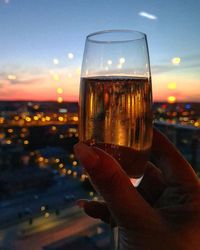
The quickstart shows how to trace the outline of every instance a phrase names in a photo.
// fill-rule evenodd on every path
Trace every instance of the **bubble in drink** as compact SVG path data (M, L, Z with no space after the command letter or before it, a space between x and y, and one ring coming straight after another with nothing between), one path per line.
M107 76L105 77L97 77L81 78L81 84L80 107L80 140L87 143L93 141L94 145L104 150L113 156L130 177L139 178L144 174L145 166L148 159L152 138L152 123L151 100L151 84L149 79L142 77Z

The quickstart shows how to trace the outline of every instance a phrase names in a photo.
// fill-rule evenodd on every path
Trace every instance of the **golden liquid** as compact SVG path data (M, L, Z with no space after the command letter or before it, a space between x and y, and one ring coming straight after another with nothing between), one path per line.
M122 77L111 77L97 77L83 78L81 79L80 100L80 123L79 132L81 141L89 143L103 149L113 156L120 164L130 177L134 177L137 178L143 175L152 141L152 123L151 100L151 83L148 78Z

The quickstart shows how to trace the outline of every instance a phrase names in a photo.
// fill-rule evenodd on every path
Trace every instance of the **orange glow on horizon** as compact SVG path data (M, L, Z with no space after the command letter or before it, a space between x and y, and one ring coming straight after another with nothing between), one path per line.
M79 98L79 88L80 78L79 74L81 69L76 66L74 69L70 69L70 73L65 71L67 69L58 69L55 74L55 70L50 70L47 75L40 75L36 76L30 75L25 76L18 74L16 79L14 80L15 84L11 84L12 80L9 80L7 74L1 82L0 100L5 101L15 101L19 100L24 101L58 101L58 97L62 97L62 101L73 102L77 102ZM152 83L153 89L153 95L154 101L166 101L169 96L175 96L179 100L177 101L190 102L194 101L198 102L200 93L199 90L199 80L194 76L193 78L189 78L184 75L177 75L174 71L167 74L154 74ZM59 76L60 81L59 82L52 79L54 74L56 79ZM122 63L125 61L121 59ZM111 63L109 60L109 64Z

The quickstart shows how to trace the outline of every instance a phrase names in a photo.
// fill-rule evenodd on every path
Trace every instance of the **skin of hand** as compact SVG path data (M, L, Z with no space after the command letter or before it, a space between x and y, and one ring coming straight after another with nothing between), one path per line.
M143 179L137 189L133 186L129 178L115 159L114 159L104 151L95 147L90 147L82 143L76 144L74 149L76 156L89 175L94 185L106 202L80 200L76 203L89 215L95 218L99 218L105 222L109 222L111 216L119 228L120 244L119 250L200 250L200 183L193 169L177 150L171 142L162 134L154 129L152 148L152 157L154 164L148 162Z

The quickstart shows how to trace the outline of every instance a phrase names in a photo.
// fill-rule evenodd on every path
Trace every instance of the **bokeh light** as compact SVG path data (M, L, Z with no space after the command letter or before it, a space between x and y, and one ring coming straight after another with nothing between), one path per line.
M56 57L55 59L54 57L53 62L55 65L59 64L59 61Z
M53 76L53 78L55 81L59 81L60 79L59 75L56 73L55 73L51 76Z
M79 66L76 70L76 72L79 76L81 72L81 68Z
M116 66L118 67L116 68L121 69L122 67L122 65L120 64Z
M58 97L57 100L58 103L62 103L63 102L63 98L62 97Z
M175 82L172 82L168 83L168 89L172 89L170 90L176 89L176 83Z
M175 57L173 58L172 59L172 63L175 65L179 65L181 61L180 57Z
M68 52L68 57L69 59L73 59L74 58L74 54L70 52L69 54Z
M48 213L47 211L44 216L46 218L48 218L50 215L49 211Z
M112 65L112 60L108 60L107 63L108 65Z
M11 74L7 76L8 80L16 80L17 79L16 75Z
M168 103L175 103L176 101L176 97L174 96L169 96L167 99Z
M126 60L124 59L126 58L122 57L119 59L119 63L122 64L124 64Z

